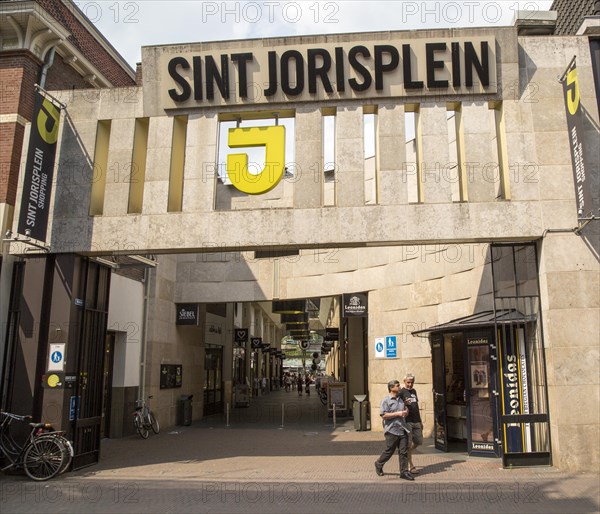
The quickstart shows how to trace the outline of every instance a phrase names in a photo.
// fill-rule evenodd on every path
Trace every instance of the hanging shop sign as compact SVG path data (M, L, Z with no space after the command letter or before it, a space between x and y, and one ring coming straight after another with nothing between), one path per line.
M262 348L262 338L260 337L254 337L250 339L252 349L258 349Z
M576 197L576 201L578 216L580 218L586 217L592 213L592 199L590 182L586 168L584 143L585 135L583 127L583 115L580 103L580 94L579 83L576 65L576 58L574 57L566 71L562 81L567 120L569 139L569 144L572 162Z
M337 327L329 327L324 330L326 331L325 332L324 341L331 342L335 341L339 341L339 328Z
M176 325L198 325L198 303L186 303L184 304L176 304Z
M368 295L365 293L353 293L351 294L345 294L342 296L343 310L343 317L368 317Z
M240 329L235 329L234 332L234 342L240 346L246 345L245 344L248 340L248 336L249 334L248 329L244 328Z
M278 102L338 99L397 97L413 95L496 93L496 43L493 37L406 40L398 34L387 39L380 44L369 43L312 44L251 48L229 49L225 51L181 51L181 46L162 47L158 56L158 84L163 109L223 105L256 104ZM149 81L144 87L153 87L154 81Z
M19 220L17 230L19 234L25 235L40 241L46 241L47 230L54 170L60 115L60 108L45 97L38 90L35 97L30 139L25 170Z

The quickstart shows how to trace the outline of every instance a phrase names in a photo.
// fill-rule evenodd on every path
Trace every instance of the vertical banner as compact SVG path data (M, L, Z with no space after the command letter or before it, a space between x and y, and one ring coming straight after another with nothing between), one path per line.
M527 364L527 358L525 350L526 343L525 336L525 332L523 328L517 328L516 333L517 341L521 341L522 343L518 345L519 353L520 373L522 397L522 410L523 414L531 414L529 399L530 395L529 390ZM527 452L531 451L532 447L531 433L532 427L530 423L524 423L524 451Z
M17 232L23 235L28 235L37 240L46 242L49 211L60 116L60 109L37 90L35 100L24 179L19 220Z
M524 331L512 328L499 331L499 341L501 345L500 358L502 393L502 414L507 415L514 415L523 414L523 377L521 367L521 346L525 343L519 339ZM504 431L505 452L514 453L524 452L524 428L522 423L505 423Z
M584 155L584 135L582 113L580 102L580 92L575 58L573 58L563 77L563 90L565 103L570 150L572 161L576 198L577 209L579 218L585 217L591 213L592 209L592 201L590 187L590 183L586 176L586 171Z

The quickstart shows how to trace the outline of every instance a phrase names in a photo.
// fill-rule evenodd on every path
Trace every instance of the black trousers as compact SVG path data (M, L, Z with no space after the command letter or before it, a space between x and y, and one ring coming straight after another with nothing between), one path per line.
M385 434L386 448L376 462L382 467L393 455L396 449L398 450L400 465L400 473L408 472L408 451L409 435L403 430L400 436L387 433Z

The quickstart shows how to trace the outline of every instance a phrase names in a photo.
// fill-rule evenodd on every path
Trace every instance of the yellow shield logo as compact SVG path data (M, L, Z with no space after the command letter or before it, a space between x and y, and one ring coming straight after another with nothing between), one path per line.
M283 177L285 165L285 127L279 125L268 127L233 128L228 131L228 144L231 148L254 147L265 147L265 167L257 174L250 173L248 169L248 155L244 153L228 155L226 167L229 178L234 186L239 190L245 193L255 195L263 194L273 189Z

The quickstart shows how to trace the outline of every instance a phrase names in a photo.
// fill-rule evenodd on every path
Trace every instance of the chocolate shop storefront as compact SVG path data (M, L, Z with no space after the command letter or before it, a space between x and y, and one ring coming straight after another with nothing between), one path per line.
M471 455L502 457L504 466L535 465L551 465L550 441L544 352L540 318L536 250L534 245L494 245L490 250L494 292L494 309L483 311L412 333L417 336L428 334L431 347L435 447L443 451L466 451Z

